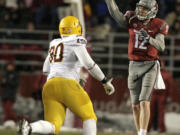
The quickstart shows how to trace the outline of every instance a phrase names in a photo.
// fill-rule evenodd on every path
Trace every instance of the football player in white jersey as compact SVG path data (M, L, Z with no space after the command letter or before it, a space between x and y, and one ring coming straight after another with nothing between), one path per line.
M86 49L86 45L87 41L82 35L82 30L81 25L79 21L76 17L72 16L67 16L60 21L59 28L60 34L62 38L52 40L50 43L49 52L44 64L43 68L43 72L48 76L47 81L43 87L42 96L44 108L44 120L40 120L32 123L27 123L29 122L24 119L20 125L20 132L23 135L28 135L32 133L49 134L58 134L62 125L64 121L66 112L66 108L68 108L75 114L80 117L83 122L83 135L96 135L96 123L97 119L93 109L92 103L88 95L80 85L79 83L79 75L81 67L84 66L89 72L93 77L102 82L105 90L106 94L110 95L114 93L115 89L111 83L112 79L108 81L105 76L99 67L92 59L89 55Z

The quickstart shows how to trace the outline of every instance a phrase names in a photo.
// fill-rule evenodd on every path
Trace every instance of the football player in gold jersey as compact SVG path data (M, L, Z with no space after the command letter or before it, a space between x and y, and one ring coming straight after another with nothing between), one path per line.
M55 39L50 42L49 51L48 55L44 63L43 71L47 76L48 74L47 81L43 87L42 96L44 108L44 120L40 120L29 124L27 120L23 120L20 126L20 132L24 135L28 135L32 133L49 134L58 134L62 125L64 121L66 112L66 108L68 108L75 114L80 117L83 122L83 135L96 135L96 123L97 119L93 109L92 103L88 95L84 90L79 84L80 72L81 67L84 66L89 72L93 77L102 82L105 90L106 94L110 95L114 93L115 89L111 83L112 79L108 81L105 76L99 67L92 59L87 52L86 47L87 41L82 35L82 30L81 25L79 21L76 17L72 16L67 16L60 21L59 28L61 38Z

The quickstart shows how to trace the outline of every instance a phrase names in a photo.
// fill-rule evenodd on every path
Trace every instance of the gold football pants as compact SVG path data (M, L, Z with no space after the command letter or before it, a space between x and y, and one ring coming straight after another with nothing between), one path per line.
M83 121L90 119L94 119L97 120L96 116L94 112L92 103L88 95L76 80L68 79L58 77L54 77L54 78L48 80L45 84L43 88L42 96L44 107L44 119L54 124L56 129L55 130L56 134L59 133L61 127L64 121L66 112L66 108L68 108L75 114Z

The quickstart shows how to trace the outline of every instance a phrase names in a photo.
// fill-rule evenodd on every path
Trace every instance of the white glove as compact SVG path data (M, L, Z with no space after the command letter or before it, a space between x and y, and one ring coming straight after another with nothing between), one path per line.
M111 82L112 82L113 78L111 78L111 79L107 81L107 82L103 84L103 86L107 95L112 95L115 91L115 89Z

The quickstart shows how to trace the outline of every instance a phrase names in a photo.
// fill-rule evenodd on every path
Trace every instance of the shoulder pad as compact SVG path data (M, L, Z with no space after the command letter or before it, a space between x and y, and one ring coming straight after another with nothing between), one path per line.
M159 29L159 33L166 35L168 34L169 26L165 21L158 18L156 18L156 21L155 19L157 26L158 24Z
M87 44L87 40L84 38L77 38L77 43L80 44Z
M87 40L82 36L77 36L76 39L76 41L75 41L77 45L86 45L87 44Z
M167 35L168 34L169 26L165 21L161 26L160 29L160 33Z
M87 44L87 40L82 36L73 35L62 39L62 42L68 43L66 45L74 46L75 45L86 45Z
M61 38L57 38L59 39L54 39L50 42L50 46L55 45L61 42L62 41Z

